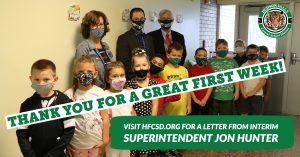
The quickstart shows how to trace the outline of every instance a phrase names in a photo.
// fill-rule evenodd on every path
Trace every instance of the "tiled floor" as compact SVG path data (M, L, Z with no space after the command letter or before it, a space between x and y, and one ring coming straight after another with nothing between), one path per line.
M300 118L299 116L294 118L295 125L294 132L294 145L292 148L280 150L186 150L182 151L184 157L300 157Z

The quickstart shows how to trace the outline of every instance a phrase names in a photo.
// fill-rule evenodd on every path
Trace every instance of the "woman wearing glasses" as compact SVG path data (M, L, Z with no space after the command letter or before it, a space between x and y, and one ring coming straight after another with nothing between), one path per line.
M82 35L85 40L80 43L77 47L76 52L76 58L78 58L82 56L83 55L89 55L93 58L94 58L96 62L96 66L98 73L98 78L96 83L95 84L100 87L103 88L105 87L105 81L104 77L105 71L105 65L111 62L113 57L112 53L109 48L108 44L104 42L102 42L102 38L106 35L107 32L109 32L109 28L108 26L109 24L106 15L102 12L93 10L87 13L86 13L82 20L81 27L81 31Z

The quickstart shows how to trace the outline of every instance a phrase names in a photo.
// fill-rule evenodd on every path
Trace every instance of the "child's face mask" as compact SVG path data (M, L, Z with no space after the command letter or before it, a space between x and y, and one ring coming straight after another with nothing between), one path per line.
M207 65L207 58L204 58L196 57L196 61L199 66Z
M36 83L32 83L31 87L39 94L42 95L48 94L52 89L54 85L52 84L54 83L41 84L43 85Z
M169 62L174 65L178 65L181 61L181 58L169 58Z
M86 87L90 85L93 81L94 80L93 73L89 73L79 72L76 76L77 81L82 85Z
M112 81L111 85L115 90L119 91L123 90L124 86L126 82L126 78L124 77L120 77L112 79Z
M217 51L216 53L218 56L223 58L227 56L228 52L228 50L220 50L222 51Z

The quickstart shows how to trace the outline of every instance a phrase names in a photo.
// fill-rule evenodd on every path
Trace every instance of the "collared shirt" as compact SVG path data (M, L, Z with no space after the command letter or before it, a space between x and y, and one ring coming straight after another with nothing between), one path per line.
M172 44L173 39L172 41L172 35L171 31L168 32L166 32L162 29L161 28L162 35L164 39L164 45L167 50L166 43L165 42L167 33L169 34L169 37Z

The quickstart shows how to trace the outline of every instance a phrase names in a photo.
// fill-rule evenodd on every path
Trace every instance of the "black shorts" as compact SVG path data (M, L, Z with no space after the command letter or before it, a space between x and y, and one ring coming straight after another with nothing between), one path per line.
M263 113L263 97L258 95L256 95L251 97L250 97L246 99L241 96L237 102L237 109L239 114L247 114L258 115L262 115Z

